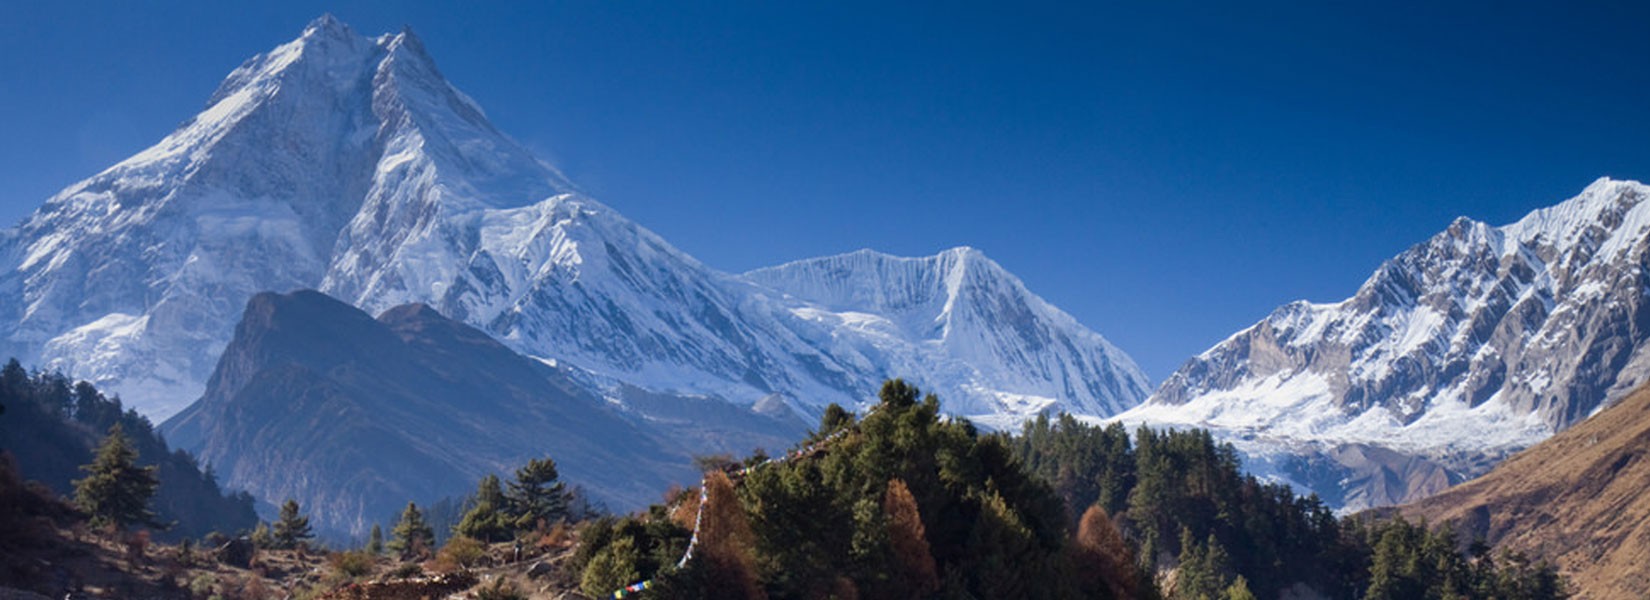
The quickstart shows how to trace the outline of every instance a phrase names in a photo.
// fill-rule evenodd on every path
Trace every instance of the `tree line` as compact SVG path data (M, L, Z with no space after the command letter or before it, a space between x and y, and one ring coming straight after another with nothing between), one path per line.
M629 516L599 518L584 525L570 568L579 570L583 592L599 598L640 580L649 583L635 598L1067 598L1205 600L1275 598L1289 588L1306 588L1323 597L1381 599L1434 598L1543 600L1568 596L1553 566L1460 543L1448 530L1405 521L1336 517L1319 499L1243 474L1237 450L1202 430L1175 431L1088 425L1067 416L1035 419L1017 435L979 433L967 420L941 417L938 400L897 379L884 385L877 408L862 417L834 405L825 410L818 431L801 446L818 449L804 459L771 463L761 454L708 471L701 491L678 490L666 502ZM704 519L691 560L677 564L689 546L696 514Z
M57 372L27 372L15 358L0 369L0 447L12 454L23 474L63 496L100 495L113 504L95 506L91 513L98 524L105 525L118 521L155 527L159 539L172 540L201 537L212 531L248 531L257 521L253 497L245 492L227 492L220 488L215 474L182 449L171 450L148 419L122 404L118 397L104 396L91 382L73 382ZM132 506L134 499L128 492L139 491L152 479L142 511ZM133 470L116 471L116 463L130 460Z
M875 409L861 416L831 404L800 453L776 462L759 452L741 461L713 458L699 490L673 490L665 502L625 517L594 513L562 482L551 458L535 459L516 469L509 481L487 474L471 495L424 508L410 501L387 535L375 524L363 549L342 554L342 564L371 564L385 553L409 566L428 560L448 568L473 567L491 542L541 543L578 521L578 544L564 567L587 595L601 598L636 582L649 582L638 598L1065 598L1201 600L1272 598L1297 587L1331 598L1550 599L1569 595L1553 566L1463 543L1445 529L1396 519L1337 518L1319 499L1243 474L1237 450L1202 430L1180 431L1087 424L1068 416L1034 418L1016 435L982 433L965 419L942 417L938 399L898 379L884 384ZM189 531L248 531L256 548L306 550L315 534L297 502L287 499L273 523L258 523L247 494L220 494L210 470L199 471L187 453L169 452L146 420L83 382L71 385L59 375L25 373L15 360L0 370L0 432L7 447L55 444L84 452L83 477L69 479L75 504L94 525L163 527L193 516ZM192 501L209 509L205 515L183 515L165 494L180 489L235 508L235 520L219 519L212 502ZM26 428L53 424L78 432L79 437L34 435ZM107 434L94 453L83 444L90 431L106 425Z
M1217 443L1207 430L1173 431L1139 427L1132 437L1121 424L1089 425L1063 414L1056 418L1040 417L1027 423L1013 442L1017 456L1028 469L1049 482L1069 507L1095 506L1105 511L1136 549L1144 568L1155 573L1175 569L1172 597L1189 599L1246 597L1235 586L1262 598L1273 598L1295 585L1304 585L1327 597L1382 599L1421 598L1547 599L1567 596L1555 567L1512 554L1493 555L1483 544L1461 543L1448 527L1435 528L1401 519L1377 520L1356 516L1338 518L1314 495L1298 496L1285 484L1263 482L1242 472L1238 452L1229 444Z

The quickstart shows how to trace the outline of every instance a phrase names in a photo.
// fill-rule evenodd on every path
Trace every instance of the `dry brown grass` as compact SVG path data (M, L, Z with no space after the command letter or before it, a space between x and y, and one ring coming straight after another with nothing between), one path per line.
M1570 429L1507 460L1485 476L1401 509L1406 516L1424 517L1433 522L1454 521L1467 536L1481 537L1496 547L1517 551L1556 563L1578 592L1577 598L1604 600L1650 598L1650 389L1639 389L1617 404Z

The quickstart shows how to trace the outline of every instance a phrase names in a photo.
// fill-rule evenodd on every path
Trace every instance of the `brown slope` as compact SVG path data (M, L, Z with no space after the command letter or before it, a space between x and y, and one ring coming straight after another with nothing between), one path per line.
M1650 599L1650 387L1643 387L1616 404L1568 430L1505 461L1487 475L1401 509L1405 515L1440 522L1453 519L1466 535L1481 536L1495 547L1518 551L1556 563L1584 599Z

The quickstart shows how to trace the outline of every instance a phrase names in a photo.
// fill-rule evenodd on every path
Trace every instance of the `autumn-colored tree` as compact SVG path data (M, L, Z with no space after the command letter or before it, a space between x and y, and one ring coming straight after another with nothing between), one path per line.
M766 595L758 583L752 552L754 537L732 481L722 471L712 471L705 477L706 495L703 517L695 559L704 569L713 588L708 590L717 598L765 600Z
M666 505L675 507L670 513L670 520L684 529L692 530L700 508L699 494L697 490L676 488L667 494Z
M825 597L831 600L859 600L860 596L854 583L851 579L845 576L839 576L834 581L829 595Z
M1078 574L1098 587L1109 590L1113 598L1123 599L1137 597L1139 588L1134 556L1123 536L1103 507L1096 503L1085 511L1080 521L1075 544Z
M897 478L890 480L883 501L888 538L893 554L896 569L890 590L899 598L920 598L936 590L939 584L937 570L916 501L904 481Z

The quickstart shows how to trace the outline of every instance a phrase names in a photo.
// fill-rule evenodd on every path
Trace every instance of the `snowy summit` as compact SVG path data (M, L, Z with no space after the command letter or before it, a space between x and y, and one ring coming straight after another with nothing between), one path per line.
M904 376L943 396L949 411L1002 427L1047 409L1103 416L1137 404L1149 393L1147 381L1127 355L1049 304L976 250L954 250L929 258L903 259L863 252L733 275L709 268L612 209L581 194L555 170L493 127L477 104L448 83L412 32L366 38L327 15L310 24L298 39L249 60L227 77L202 112L151 148L61 192L0 239L0 352L98 383L152 418L163 419L198 398L248 299L258 292L314 288L374 313L416 301L492 334L513 349L558 366L617 401L627 391L714 397L743 406L776 400L807 417L833 401L854 407L870 400L884 377Z

